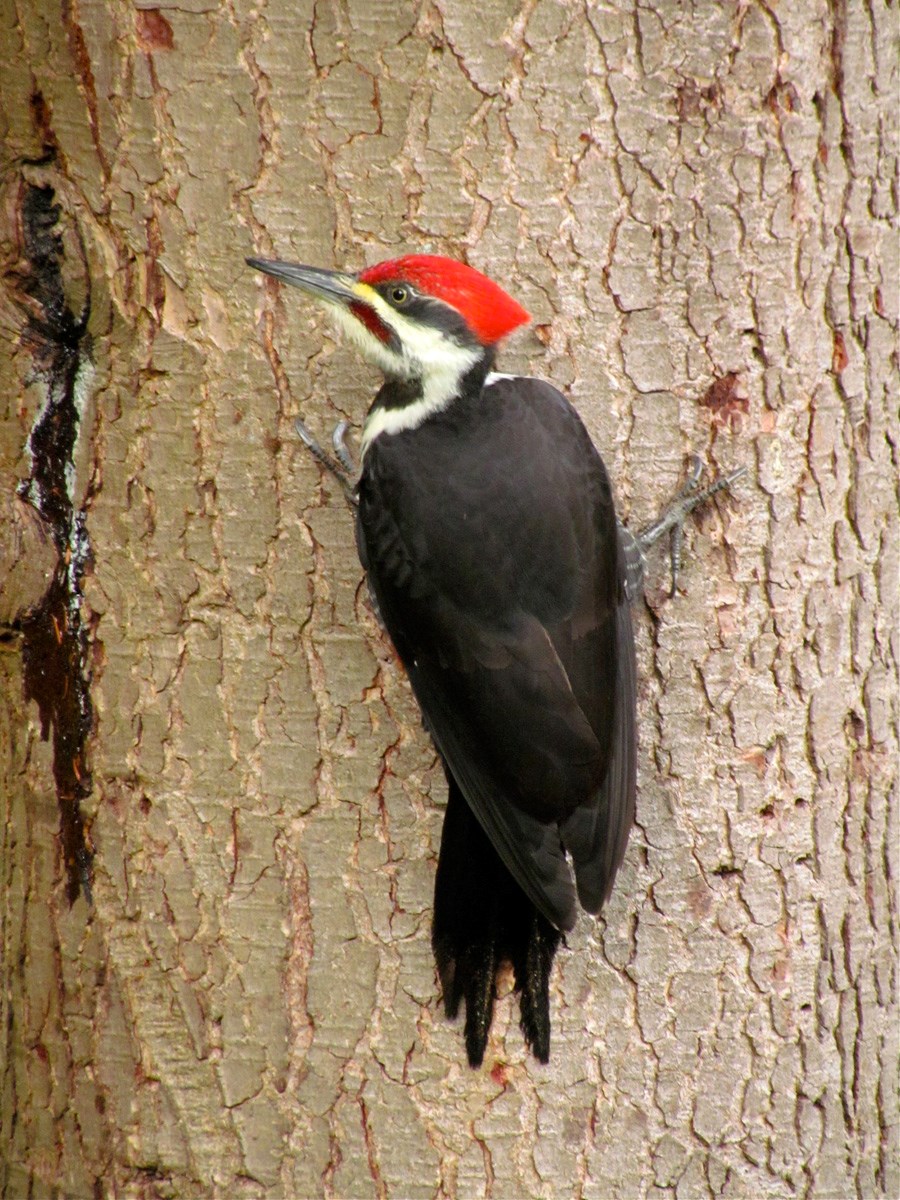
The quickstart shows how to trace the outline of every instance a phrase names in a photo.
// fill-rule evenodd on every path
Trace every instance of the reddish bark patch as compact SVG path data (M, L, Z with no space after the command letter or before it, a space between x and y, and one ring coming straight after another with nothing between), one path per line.
M799 94L793 83L780 81L772 87L766 97L766 104L776 116L781 112L793 113L799 110L800 106Z
M760 779L765 776L768 764L768 758L765 749L761 747L755 747L741 754L741 759L753 768Z
M174 49L174 39L172 27L159 9L141 9L136 12L136 29L137 39L141 49L147 52L170 50Z
M702 88L695 80L689 79L676 89L675 105L680 120L684 121L699 115L706 109L710 107L717 108L721 107L722 97L722 87L716 82Z
M82 90L89 115L93 139L104 173L108 175L108 165L99 136L99 108L95 81L92 68L90 55L82 28L78 21L74 0L63 0L62 9L63 22L73 60L82 86Z
M846 345L843 335L839 331L835 331L833 335L833 348L832 369L837 374L842 373L848 365L849 361Z
M699 401L701 405L710 409L716 419L723 423L733 422L742 415L749 412L749 399L741 387L738 373L730 372L712 382Z
M58 143L52 128L51 110L42 92L35 90L30 97L30 106L34 123L40 134L44 145L44 153L49 156L53 156L58 148Z
M708 887L703 882L699 882L689 889L687 895L687 901L693 915L698 919L708 916L712 908L712 898Z
M507 1070L505 1064L497 1061L491 1070L490 1075L493 1082L498 1086L506 1088L508 1084Z

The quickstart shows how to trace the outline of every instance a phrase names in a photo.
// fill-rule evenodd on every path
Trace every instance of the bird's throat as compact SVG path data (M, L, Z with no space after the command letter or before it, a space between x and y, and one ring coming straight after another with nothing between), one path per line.
M376 438L383 435L389 436L417 428L425 421L445 410L459 398L480 391L492 363L493 355L482 350L470 349L465 353L458 347L458 354L421 375L404 379L388 378L378 393L366 418L361 444L363 456Z

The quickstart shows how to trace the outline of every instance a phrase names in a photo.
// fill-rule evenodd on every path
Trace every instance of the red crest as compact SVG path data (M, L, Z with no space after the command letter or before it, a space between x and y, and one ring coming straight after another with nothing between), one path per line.
M456 260L434 255L409 255L369 267L359 274L360 281L372 286L387 282L408 283L424 294L432 296L452 306L462 315L471 329L484 344L492 345L531 319L529 313L494 282L476 270Z

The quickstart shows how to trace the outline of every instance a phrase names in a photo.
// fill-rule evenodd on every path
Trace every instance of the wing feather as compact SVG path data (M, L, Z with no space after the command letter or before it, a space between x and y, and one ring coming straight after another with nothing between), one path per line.
M409 676L435 742L467 801L504 863L533 904L559 929L568 930L573 927L576 915L575 888L556 824L541 820L514 806L498 782L491 766L471 743L471 732L451 703L445 679L437 678L435 670L419 663L410 667Z
M617 697L608 769L601 786L562 823L560 829L563 844L572 857L575 868L579 901L586 911L597 914L608 897L616 874L623 858L635 813L636 771L636 681L630 608L621 604L616 615L619 672L617 684Z
M407 669L427 726L462 793L505 864L536 908L559 929L574 924L576 885L565 852L572 856L581 905L595 913L604 902L625 847L634 809L634 654L622 547L605 470L575 412L558 392L536 380L498 381L466 411L464 400L415 429L377 440L369 447L361 486L358 534L362 558L384 622Z

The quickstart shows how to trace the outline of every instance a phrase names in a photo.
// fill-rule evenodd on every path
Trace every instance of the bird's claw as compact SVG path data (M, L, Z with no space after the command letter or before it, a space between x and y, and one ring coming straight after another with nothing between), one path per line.
M346 472L351 476L355 476L357 472L357 467L346 444L346 435L349 429L349 423L343 418L336 426L332 435L332 446L338 460Z
M670 599L676 594L678 573L680 568L684 525L689 514L721 491L729 488L747 473L747 467L741 467L729 474L718 477L706 488L698 491L704 465L698 455L692 454L687 479L677 494L674 501L657 520L642 530L634 539L641 556L667 533L671 532L670 560L671 564L671 580Z
M334 456L324 449L302 419L297 417L294 424L296 432L317 462L331 473L341 485L351 503L355 504L355 483L357 470L344 439L350 426L346 420L341 420L335 428L332 437Z

